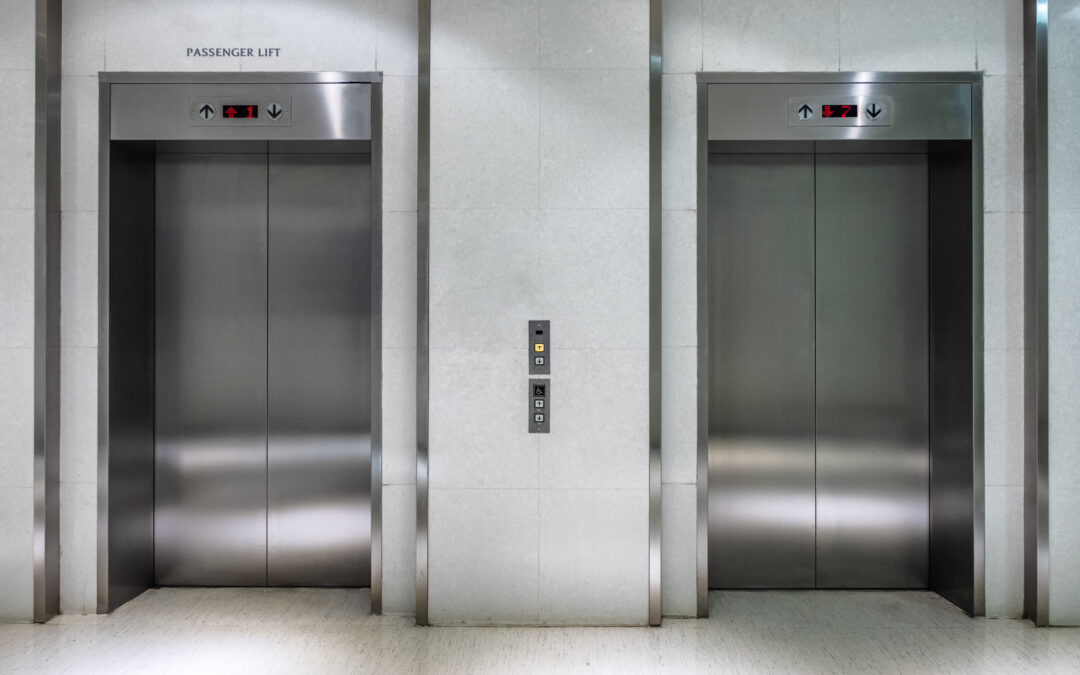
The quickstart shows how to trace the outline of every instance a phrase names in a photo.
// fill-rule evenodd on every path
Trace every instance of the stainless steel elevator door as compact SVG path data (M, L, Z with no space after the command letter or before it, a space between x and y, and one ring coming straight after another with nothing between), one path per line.
M817 370L817 586L831 588L925 588L928 584L929 538L929 415L928 161L926 154L817 154Z
M370 582L371 340L371 170L369 154L271 154L269 160L269 395L267 563L269 585L362 586Z
M709 171L710 207L709 256L709 577L713 585L727 588L814 587L814 575L813 242L813 156L809 154L712 154Z
M263 154L159 154L156 162L155 545L156 584L165 585L363 586L370 583L371 371L371 166L368 154Z
M715 588L925 588L928 583L929 477L928 410L928 174L926 154L813 153L808 142L806 153L712 153L709 159L709 230L708 234L709 372L709 583Z
M154 537L156 582L163 585L265 585L266 507L267 201L266 156L235 154L159 154L156 161L155 392L155 492Z

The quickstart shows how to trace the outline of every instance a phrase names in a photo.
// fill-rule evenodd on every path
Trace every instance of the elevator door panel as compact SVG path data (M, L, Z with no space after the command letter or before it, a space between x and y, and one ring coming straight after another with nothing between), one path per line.
M350 154L271 154L269 160L269 390L267 569L269 585L364 586L370 581L371 341L371 287L370 156Z
M809 154L712 154L709 173L710 207L709 248L709 543L709 577L712 587L735 588L783 587L802 588L814 586L814 424L813 385L814 193L813 156Z
M159 154L156 161L155 478L154 542L156 582L163 585L265 585L266 455L266 254L266 155L229 154Z
M818 154L817 159L817 289L816 298L817 370L817 586L824 588L926 588L929 547L928 340L928 168L925 154Z

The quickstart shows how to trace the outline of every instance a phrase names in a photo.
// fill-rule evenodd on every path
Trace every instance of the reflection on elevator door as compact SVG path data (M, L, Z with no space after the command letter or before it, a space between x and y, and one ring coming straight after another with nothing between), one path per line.
M846 147L844 152L721 152L709 156L710 202L723 206L710 211L709 366L710 586L724 588L927 588L928 582L929 528L928 182L926 153L863 152Z
M262 153L158 153L156 161L155 500L154 535L156 583L163 585L246 585L361 586L369 584L371 419L370 156L363 154Z

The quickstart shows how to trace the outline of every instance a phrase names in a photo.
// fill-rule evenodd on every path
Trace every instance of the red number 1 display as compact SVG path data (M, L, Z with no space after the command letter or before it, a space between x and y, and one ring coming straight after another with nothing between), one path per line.
M223 114L226 119L257 119L259 110L257 105L243 104L228 104L223 106Z

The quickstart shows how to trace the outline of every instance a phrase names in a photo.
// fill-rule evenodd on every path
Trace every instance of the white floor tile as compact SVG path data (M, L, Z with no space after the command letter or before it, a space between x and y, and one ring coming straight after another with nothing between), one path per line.
M667 619L661 628L535 628L415 627L410 617L370 617L367 590L310 589L153 589L107 616L61 616L46 625L0 625L0 671L7 673L99 672L116 673L299 673L659 673L1074 673L1080 671L1080 629L1036 629L1025 621L971 619L933 594L922 592L729 592L711 594L711 619Z

